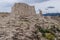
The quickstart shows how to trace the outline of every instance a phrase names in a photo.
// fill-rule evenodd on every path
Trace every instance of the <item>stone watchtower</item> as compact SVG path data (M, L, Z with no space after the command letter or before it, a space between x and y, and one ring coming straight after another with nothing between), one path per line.
M16 16L19 15L22 17L34 16L36 14L34 6L30 6L24 3L15 3L15 4L12 8L12 14Z

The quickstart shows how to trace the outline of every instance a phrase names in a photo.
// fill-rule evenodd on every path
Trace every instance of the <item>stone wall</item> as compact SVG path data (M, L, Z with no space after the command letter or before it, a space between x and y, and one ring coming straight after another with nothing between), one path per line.
M10 15L10 13L6 12L0 12L0 17L6 17Z
M15 3L15 4L12 8L12 14L16 16L16 15L20 15L22 17L32 16L36 14L34 6L29 6L28 4L20 3Z

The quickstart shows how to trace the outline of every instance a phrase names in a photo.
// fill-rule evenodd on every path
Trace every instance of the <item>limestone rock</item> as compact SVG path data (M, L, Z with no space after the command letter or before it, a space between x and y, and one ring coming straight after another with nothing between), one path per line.
M22 3L16 3L12 8L12 12L11 13L6 15L7 14L0 14L1 16L0 17L0 40L51 40L52 39L53 40L53 38L57 40L60 38L60 25L58 21L56 20L54 20L48 17L43 17L42 14L41 10L39 15L35 14L35 11L34 6L30 6L26 4ZM1 17L2 15L5 17ZM4 15L5 15L6 16L4 16ZM46 35L47 34L49 35ZM50 35L51 35L51 36L50 37ZM52 37L52 38L51 39L51 37Z

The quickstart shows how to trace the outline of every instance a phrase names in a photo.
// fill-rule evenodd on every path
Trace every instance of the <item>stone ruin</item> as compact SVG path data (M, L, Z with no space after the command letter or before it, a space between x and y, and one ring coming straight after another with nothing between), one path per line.
M33 33L36 32L36 28L35 27L36 22L40 22L41 20L39 20L40 17L37 16L37 17L35 15L36 15L35 9L34 6L30 6L28 4L24 4L24 3L15 3L15 5L12 7L12 10L10 14L8 13L8 14L7 13L4 13L4 14L0 14L3 18L0 18L0 37L1 37L0 40L39 40L39 38L37 38L37 34ZM24 18L19 18L19 17L24 17ZM34 16L30 18L30 16ZM3 17L5 15L6 17ZM28 17L28 18L25 18L25 17ZM18 17L18 16L20 16ZM7 15L8 15L8 16Z
M48 19L42 17L42 11L40 11L40 13L37 16L35 10L34 6L29 6L30 5L24 4L24 3L17 3L12 7L12 10L11 13L0 13L0 40L49 40L42 36L42 34L44 34L45 33L45 31L48 31L46 29L49 29L49 30L51 32L51 31L54 32L55 35L58 35L57 38L59 38L60 39L59 33L60 34L60 30L58 32L54 26L56 25L56 27L60 28L60 26L59 26L59 22L58 22L55 20L55 21L54 20L51 20L47 18ZM56 34L54 30L56 30L57 33ZM41 32L41 30L44 31L44 32ZM23 17L23 18L20 18L20 17ZM30 16L32 16L31 18ZM28 18L26 18L27 16ZM52 30L50 30L52 28ZM48 26L50 26L48 27ZM55 29L53 30L53 29ZM55 39L57 39L55 38ZM53 25L52 25L53 24ZM40 29L41 29L41 30ZM50 37L50 36L49 36ZM51 39L50 39L51 40Z
M12 14L16 16L16 15L20 15L21 17L25 17L37 15L36 14L34 6L29 6L28 4L20 3L15 3L15 4L12 8Z
M21 3L15 3L11 9L11 13L5 12L0 12L0 17L4 16L8 17L10 15L11 17L15 16L14 17L18 16L23 17L36 16L36 14L35 7L33 6L27 5L29 4ZM42 10L40 10L39 15L40 16L42 16Z

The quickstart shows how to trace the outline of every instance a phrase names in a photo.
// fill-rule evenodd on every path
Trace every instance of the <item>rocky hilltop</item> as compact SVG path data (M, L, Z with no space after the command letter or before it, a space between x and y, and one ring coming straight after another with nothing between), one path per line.
M10 14L8 14L9 16L2 18L0 16L0 40L60 40L60 22L58 22L58 21L53 19L50 17L46 17L42 16L42 12L41 10L39 14L36 14L34 6L29 6L28 4L22 3L15 3L15 4L12 8L12 10ZM7 14L6 13L6 15L7 15Z

